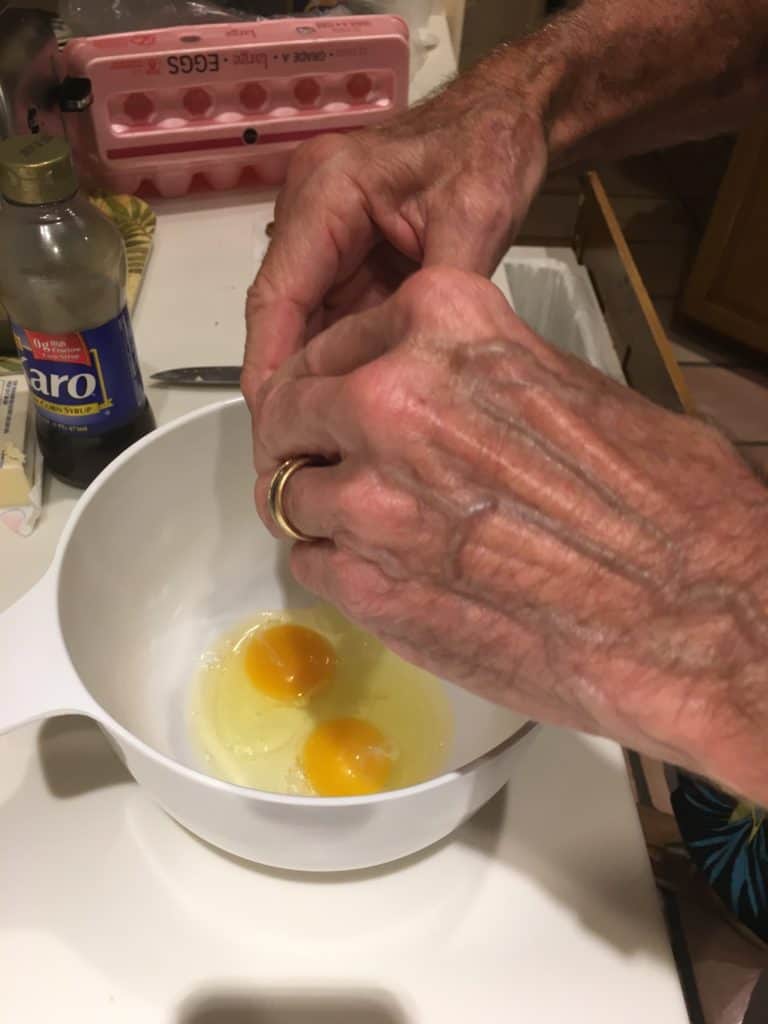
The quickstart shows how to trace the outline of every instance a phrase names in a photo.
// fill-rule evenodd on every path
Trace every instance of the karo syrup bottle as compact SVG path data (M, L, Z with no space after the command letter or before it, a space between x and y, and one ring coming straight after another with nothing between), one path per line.
M144 392L125 295L127 271L124 243L117 227L78 192L76 177L67 140L36 135L10 138L0 144L0 301L5 306L35 407L39 443L46 465L56 477L77 487L86 487L115 456L155 427L154 417Z

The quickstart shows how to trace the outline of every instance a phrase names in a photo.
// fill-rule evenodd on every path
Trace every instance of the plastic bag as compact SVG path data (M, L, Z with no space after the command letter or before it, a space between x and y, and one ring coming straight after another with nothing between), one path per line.
M437 39L427 30L432 7L432 0L347 0L342 4L338 4L331 0L307 0L302 4L301 0L297 0L295 8L305 13L318 14L344 14L339 8L345 8L354 15L377 14L390 14L402 17L408 23L411 38L412 74L422 64L427 52L437 44Z
M292 3L281 0L259 0L246 10L236 3L214 3L207 0L87 0L61 0L60 19L78 36L140 31L177 25L269 18L305 14L315 16L340 16L377 13L394 14L405 19L414 35L426 28L429 18L432 0L347 0L340 2L333 0L296 0Z
M62 0L60 7L60 18L74 36L104 35L125 32L135 32L177 25L245 20L257 20L258 16L230 6L199 0L98 0Z
M217 3L206 0L95 0L61 0L60 18L73 36L105 35L124 32L140 32L172 26L237 21L255 21L267 18L305 15L314 17L383 14L392 14L402 17L409 26L411 39L412 73L420 67L426 54L438 42L427 30L433 0L343 0L255 0L247 11L236 3Z

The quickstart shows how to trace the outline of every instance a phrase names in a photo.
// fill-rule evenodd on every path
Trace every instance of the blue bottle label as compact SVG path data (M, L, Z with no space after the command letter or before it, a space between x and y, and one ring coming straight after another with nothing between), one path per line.
M128 310L124 309L117 317L97 327L75 332L49 333L27 329L12 323L14 338L38 414L65 431L79 434L97 435L121 426L132 419L146 402Z

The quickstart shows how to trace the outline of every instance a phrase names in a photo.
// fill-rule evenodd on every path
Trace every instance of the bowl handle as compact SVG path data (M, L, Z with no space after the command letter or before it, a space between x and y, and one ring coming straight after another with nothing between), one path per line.
M43 579L6 611L0 614L0 734L42 718L71 713L100 718L100 709L82 685L71 663L59 630L56 612L53 574L49 572Z

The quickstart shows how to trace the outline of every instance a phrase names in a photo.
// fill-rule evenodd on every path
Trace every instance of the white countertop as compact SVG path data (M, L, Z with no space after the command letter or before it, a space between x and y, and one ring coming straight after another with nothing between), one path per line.
M521 758L519 777L453 839L400 865L336 878L293 876L252 867L206 847L165 816L126 775L97 727L84 719L62 718L0 738L0 1021L92 1024L467 1024L602 1022L686 1024L687 1018L620 752L613 744L550 730L542 731ZM145 373L180 364L239 362L243 347L243 294L265 249L271 201L240 195L159 203L155 249L134 320ZM54 482L47 488L43 521L30 539L0 531L0 609L18 597L43 574L78 493ZM161 423L231 392L151 389L150 398ZM452 70L444 19L435 17L432 26L442 41L416 79L421 94Z

